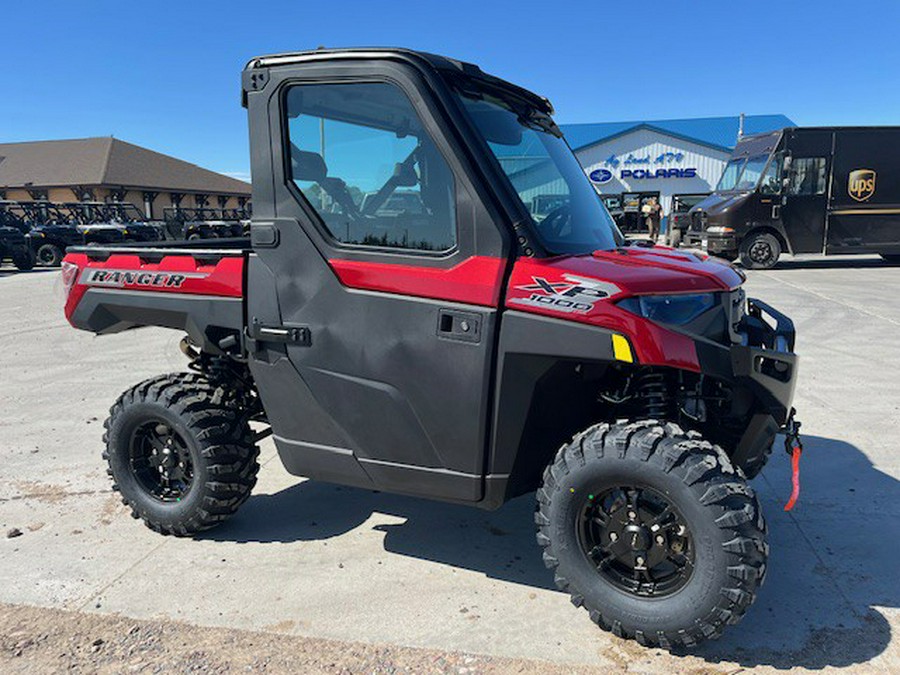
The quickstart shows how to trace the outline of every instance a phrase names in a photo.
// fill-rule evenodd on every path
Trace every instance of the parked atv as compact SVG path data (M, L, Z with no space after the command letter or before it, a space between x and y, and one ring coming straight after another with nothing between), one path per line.
M85 242L83 234L75 227L67 225L40 225L31 229L30 234L37 264L46 267L56 267L61 264L67 247L83 245Z
M753 602L767 570L766 526L755 491L746 480L762 470L780 428L795 436L791 405L797 370L792 323L768 304L744 297L742 273L721 260L623 239L554 122L549 101L456 60L405 50L323 50L253 59L243 73L243 101L249 112L254 202L251 239L127 249L99 246L71 250L63 265L67 319L76 327L103 335L150 324L182 331L191 371L157 376L130 388L113 404L104 437L109 474L133 514L158 533L190 536L224 522L247 500L257 479L259 440L269 433L288 472L320 480L495 509L518 495L536 491L537 542L558 586L602 628L659 648L693 646L739 620ZM382 208L395 193L415 195L420 208ZM326 164L336 154L327 146L361 148L356 159Z
M11 227L0 226L0 263L8 259L15 265L17 269L24 271L31 270L35 264L35 259L30 244L28 236L22 234L17 228Z

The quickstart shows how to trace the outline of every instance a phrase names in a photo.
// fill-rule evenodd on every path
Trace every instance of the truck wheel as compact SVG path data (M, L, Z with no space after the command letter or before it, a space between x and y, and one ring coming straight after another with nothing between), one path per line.
M746 237L741 244L739 252L742 265L748 269L770 269L777 263L782 251L780 243L774 235L766 232L760 232Z
M620 637L635 639L643 645L666 648L693 646L705 639L718 637L726 625L736 623L749 608L765 575L767 555L766 530L755 493L737 473L722 450L703 440L696 432L684 432L675 424L652 421L598 425L583 432L559 450L554 462L545 470L542 487L537 491L536 515L537 537L547 567L555 570L556 586L570 594L573 604L585 607L594 623Z
M39 265L49 267L56 267L60 265L64 256L62 250L56 245L47 243L40 246L35 254Z
M105 423L104 452L114 489L121 492L124 503L131 507L133 517L143 519L147 526L160 533L187 536L210 528L230 517L249 496L256 481L258 448L242 411L224 400L222 394L201 375L192 373L176 373L149 379L127 390L113 406Z
M29 252L30 253L21 253L12 256L12 262L17 269L21 271L28 271L33 269L35 265L35 259L34 254Z

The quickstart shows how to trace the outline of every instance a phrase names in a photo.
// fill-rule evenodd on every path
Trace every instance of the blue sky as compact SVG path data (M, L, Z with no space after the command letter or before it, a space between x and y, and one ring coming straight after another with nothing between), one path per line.
M253 55L317 47L397 45L423 49L478 63L483 69L541 93L553 100L560 123L783 112L801 125L850 124L900 124L900 3L895 1L667 2L575 2L405 1L268 2L106 2L35 2L5 2L1 46L5 88L0 103L0 142L113 135L227 173L245 176L249 166L245 115L239 104L239 71Z

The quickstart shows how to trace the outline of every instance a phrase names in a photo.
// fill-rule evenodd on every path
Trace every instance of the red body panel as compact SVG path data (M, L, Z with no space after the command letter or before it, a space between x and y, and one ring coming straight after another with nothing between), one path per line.
M505 261L499 257L473 256L448 269L396 264L373 263L341 259L333 259L328 262L343 285L350 288L383 292L494 307L499 304L502 277Z
M633 295L717 292L736 289L744 279L729 265L668 249L649 249L629 248L619 252L598 251L592 255L559 257L548 259L520 259L515 263L506 297L506 308L594 325L619 332L629 339L638 361L645 365L661 365L700 371L694 341L689 337L667 329L621 308L614 302Z
M203 265L193 256L185 254L175 254L163 257L159 262L142 262L139 255L128 253L110 255L107 260L92 260L87 254L75 253L66 255L64 274L74 274L65 307L66 318L70 319L78 303L89 288L109 288L136 291L145 291L226 297L243 297L243 257L236 256L223 257L214 264ZM71 269L71 265L77 265L77 272Z
M693 339L665 328L617 306L616 301L633 295L717 292L736 289L744 280L732 266L706 257L660 247L646 248L631 247L617 251L598 251L591 255L563 256L546 259L521 258L515 262L505 300L506 308L594 325L619 332L629 339L639 364L661 365L700 371ZM69 290L64 313L70 320L77 305L89 287L240 298L243 294L243 256L224 256L214 264L201 264L189 253L173 253L156 262L144 262L139 255L131 253L114 254L102 262L82 253L66 255L63 273ZM448 269L336 259L328 262L344 287L492 307L499 305L505 261L501 258L473 256Z

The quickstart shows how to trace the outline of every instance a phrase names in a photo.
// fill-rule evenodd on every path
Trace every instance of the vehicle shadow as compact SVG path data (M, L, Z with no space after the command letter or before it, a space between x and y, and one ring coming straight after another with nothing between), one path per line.
M4 266L0 266L0 278L11 276L20 275L37 274L53 272L60 272L59 268L41 267L36 267L29 270L20 270L13 266Z
M782 259L771 269L775 271L809 270L816 269L867 269L899 267L900 263L886 261L878 256L831 256L827 257L821 256L814 257L802 257L798 259Z
M281 543L330 539L347 533L361 526L375 513L405 519L401 524L375 524L372 528L384 533L384 547L386 551L482 572L490 577L540 588L554 589L552 574L544 567L534 534L533 519L533 493L516 499L496 511L489 512L469 507L307 480L274 494L252 496L236 517L199 538L240 542Z
M720 640L702 645L688 653L712 663L735 662L746 668L762 664L779 669L841 667L865 663L885 651L891 639L891 625L876 607L900 608L900 586L896 581L900 569L892 542L900 541L900 481L874 468L866 455L853 445L837 440L810 436L805 438L802 498L793 512L785 513L781 508L789 490L789 461L785 454L777 451L762 477L755 480L769 524L771 551L767 579L755 603L739 626L728 629ZM552 573L544 568L532 528L533 494L520 497L494 512L483 512L472 508L309 481L305 481L277 493L252 496L235 518L201 537L210 540L265 543L321 540L339 536L360 527L375 513L403 518L402 523L372 525L384 534L385 551L481 572L488 577L544 589L553 589ZM573 612L573 620L588 620Z
M755 481L769 525L770 557L767 578L756 602L739 626L726 632L720 640L702 645L692 653L712 662L737 662L745 668L763 664L777 669L843 667L866 663L886 650L892 638L891 626L878 608L900 608L900 567L894 543L900 539L900 481L874 467L866 455L856 446L834 439L806 435L801 469L802 489L799 503L790 514L781 509L789 494L789 457L777 450L762 476Z

